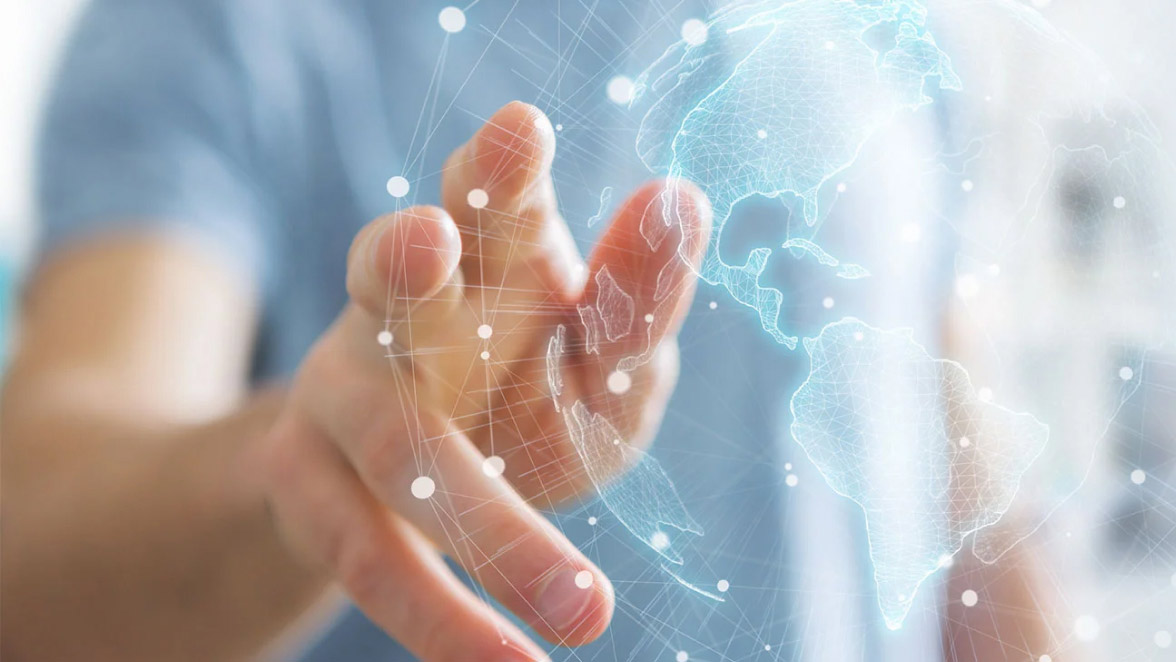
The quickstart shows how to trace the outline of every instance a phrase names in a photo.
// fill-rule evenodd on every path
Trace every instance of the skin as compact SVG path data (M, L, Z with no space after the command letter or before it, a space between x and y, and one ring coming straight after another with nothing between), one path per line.
M2 646L4 659L171 660L250 659L338 586L376 623L425 661L544 660L542 648L458 581L442 562L442 553L457 561L493 596L550 643L575 646L594 640L605 630L613 612L613 589L603 574L540 514L591 487L546 386L545 345L560 323L571 333L564 362L564 402L580 399L605 416L634 444L649 443L677 375L676 332L695 285L688 261L699 261L709 227L709 208L693 188L663 203L663 183L651 183L630 196L584 265L558 212L549 170L556 143L549 121L534 107L512 102L451 156L444 172L442 205L414 207L373 221L355 237L348 260L349 303L305 357L291 384L250 392L246 380L258 313L253 284L208 254L160 239L121 236L84 243L53 256L28 287L20 344L4 387L0 425L3 448ZM649 330L601 343L598 353L587 353L575 305L596 302L595 273L605 268L635 300L635 330L647 312L660 314ZM603 387L619 358L650 350L650 361L631 372L631 390L616 396ZM656 251L645 240L641 225L662 219L662 204L672 204L689 237L674 228ZM485 475L482 460L492 453L506 461L503 476ZM429 498L415 498L410 486L423 474L436 486ZM489 194L485 209L473 209L465 196L475 187ZM376 342L384 329L394 334L391 347ZM489 340L475 333L483 322L494 327ZM660 275L667 298L654 301Z

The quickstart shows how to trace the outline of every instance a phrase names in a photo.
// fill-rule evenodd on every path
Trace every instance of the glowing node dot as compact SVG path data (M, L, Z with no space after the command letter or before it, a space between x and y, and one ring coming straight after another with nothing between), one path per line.
M960 448L967 448L971 446L971 440L966 436L960 438L959 442Z
M1050 655L1046 654L1042 655L1038 658L1038 662L1052 662L1052 658Z
M644 317L644 321L647 323L651 323L654 321L654 317L652 313L647 313Z
M494 478L502 475L505 468L505 460L499 456L494 455L486 458L482 464L482 472L488 477Z
M631 388L631 378L628 373L620 370L615 370L607 378L607 389L614 394L620 395L625 393Z
M794 474L788 474L785 479L785 482L788 487L794 487L798 485L798 477Z
M1074 630L1075 635L1079 641L1088 642L1092 641L1098 637L1101 627L1098 621L1092 615L1082 615L1075 621Z
M860 342L864 340L864 333L859 331L854 333L854 340Z
M652 536L650 542L654 549L659 550L663 550L669 547L670 543L668 535L661 531L657 531Z
M1136 485L1142 485L1146 480L1146 473L1141 469L1136 469L1131 472L1130 477L1131 482Z
M681 28L681 37L688 45L695 46L702 44L707 40L708 34L708 25L703 21L696 18L685 20Z
M966 179L961 182L961 189L965 192L970 192L974 190L974 183L971 179Z
M435 483L429 476L419 476L411 483L411 492L414 497L422 500L427 499L433 495L435 491Z
M1117 209L1124 209L1127 203L1126 199L1122 196L1118 196L1113 199L1113 206Z
M555 126L555 130L558 132L562 132L564 127L563 127L562 123L557 123Z
M784 468L787 472L792 470L792 463L788 462L789 463L785 463Z
M842 193L846 192L848 187L846 183L842 182L837 184L836 190L840 193Z
M771 645L769 644L765 644L764 649L766 651L770 651L771 649Z
M730 587L729 581L724 579L717 582L716 587L719 592L727 592Z
M575 584L578 588L585 589L589 588L594 582L594 574L587 570L580 570L575 576L574 580Z
M483 350L480 354L480 358L485 361L489 361L490 355L489 351L485 350Z
M615 438L613 441L613 443L615 446L619 446L621 444L621 440L619 438Z
M712 301L708 303L710 310L713 310L717 309L717 305L718 305L716 301Z
M478 327L476 332L479 338L484 339L489 339L493 334L493 330L491 326L487 324L482 324Z
M387 347L391 345L394 339L392 334L389 330L385 330L377 333L377 343L382 346Z
M449 6L442 9L438 17L438 21L443 30L449 33L457 33L464 29L466 22L466 16L462 10L453 6Z
M469 191L467 195L467 202L471 208L482 209L488 204L489 200L488 194L483 189L475 188Z
M978 389L977 396L982 402L991 402L993 398L993 394L992 390L988 387L982 387Z
M606 89L608 98L614 103L623 105L631 102L635 91L633 81L626 76L616 76L609 81Z
M1120 368L1119 373L1118 373L1121 380L1126 381L1130 381L1134 377L1134 373L1133 369L1129 366L1124 366Z
M676 662L687 662L689 659L689 654L685 651L678 651L675 656Z
M1159 630L1154 635L1153 640L1156 646L1161 649L1168 649L1172 644L1173 639L1171 633L1166 630Z
M951 568L954 564L954 556L949 554L945 554L940 557L939 562L939 568Z
M386 187L388 194L395 198L402 198L407 195L410 189L410 185L407 179L402 176L393 176L387 180Z
M969 589L961 593L961 601L964 606L968 607L972 607L978 604L978 595L976 591Z
M833 309L835 302L832 297L825 297L822 302L823 307L826 309Z
M593 516L591 516L587 519L587 523L591 526L595 526L596 525L598 521L597 517Z
M766 130L760 128L757 132L757 137L762 140L762 139L766 139L767 135L767 134Z

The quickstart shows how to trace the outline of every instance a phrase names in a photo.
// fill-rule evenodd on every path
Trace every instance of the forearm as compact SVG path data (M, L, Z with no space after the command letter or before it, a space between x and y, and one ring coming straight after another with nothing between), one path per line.
M5 402L2 425L4 450L3 507L3 643L5 659L229 660L249 657L304 611L322 590L323 579L290 558L270 521L265 501L250 471L248 450L271 424L281 404L281 396L271 394L255 398L236 414L206 425L184 429L161 430L39 408L36 403Z

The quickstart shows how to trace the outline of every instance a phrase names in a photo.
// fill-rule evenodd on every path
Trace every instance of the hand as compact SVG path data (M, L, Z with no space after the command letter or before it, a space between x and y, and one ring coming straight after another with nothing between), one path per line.
M551 642L575 646L598 638L612 617L613 591L608 579L533 507L551 507L592 487L548 389L545 357L548 340L562 323L570 336L562 364L565 402L577 399L606 416L631 444L649 442L677 377L677 353L673 338L694 289L691 263L700 260L709 226L709 208L700 193L686 185L663 197L664 183L646 185L625 202L585 266L557 209L550 172L556 137L546 117L534 107L512 102L449 158L443 177L443 207L415 207L375 220L356 236L349 257L347 285L352 302L310 352L298 374L287 405L260 453L263 481L280 530L298 555L327 568L368 616L419 657L431 661L546 659L543 651L500 614L460 584L444 564L438 550L456 560L491 595ZM589 353L576 305L597 302L598 274L605 270L634 301L631 331L599 337ZM628 373L629 389L605 388L621 357L638 355L649 360ZM663 206L670 203L677 222L667 228Z

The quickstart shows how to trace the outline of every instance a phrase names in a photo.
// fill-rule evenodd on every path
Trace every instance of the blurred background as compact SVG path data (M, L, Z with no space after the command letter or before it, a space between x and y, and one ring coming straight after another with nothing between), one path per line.
M17 280L28 260L35 234L32 207L30 164L40 99L50 74L55 56L73 18L84 3L80 0L46 0L35 2L7 1L0 3L0 81L4 81L0 88L0 366L7 356L12 337L15 289Z

